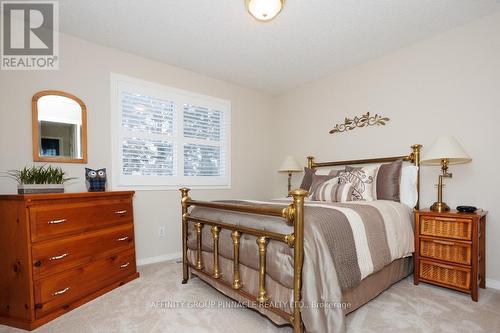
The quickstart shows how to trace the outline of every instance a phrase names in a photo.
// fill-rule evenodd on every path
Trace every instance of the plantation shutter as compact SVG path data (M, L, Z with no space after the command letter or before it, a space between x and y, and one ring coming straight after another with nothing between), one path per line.
M222 176L226 175L225 164L226 148L225 144L226 135L225 131L226 129L224 116L223 112L213 109L188 104L184 104L183 111L184 144L183 148L184 160L184 176L199 176L203 177L210 176Z
M122 128L124 134L122 140L122 171L123 175L137 176L172 176L176 175L176 164L174 163L175 147L173 138L175 131L176 106L175 102L149 96L145 96L124 91L122 94Z
M112 177L114 186L138 186L143 189L150 187L176 189L182 186L205 188L218 188L230 186L230 102L189 92L136 80L115 74L118 79L112 82L116 96L112 116L112 132L113 170Z

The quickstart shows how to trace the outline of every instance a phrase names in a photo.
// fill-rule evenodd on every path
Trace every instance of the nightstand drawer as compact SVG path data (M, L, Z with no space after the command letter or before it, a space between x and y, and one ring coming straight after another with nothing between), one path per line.
M472 240L472 220L468 219L427 216L422 216L420 222L420 234L422 235L445 238L450 238L464 240Z
M469 290L471 285L471 273L470 269L452 265L447 265L428 260L420 259L420 278L426 280L430 282L434 282L445 285L465 290Z
M469 243L457 241L437 239L422 237L420 240L420 255L424 257L437 259L465 265L471 265L471 244Z

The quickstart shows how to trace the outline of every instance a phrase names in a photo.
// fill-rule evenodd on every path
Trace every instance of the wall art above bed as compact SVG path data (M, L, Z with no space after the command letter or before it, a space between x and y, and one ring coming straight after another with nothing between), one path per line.
M344 132L352 130L358 127L358 128L372 126L382 126L386 124L386 123L391 120L387 117L383 117L377 114L370 116L370 111L358 117L358 115L352 119L346 117L343 124L336 124L335 127L328 133L332 134Z

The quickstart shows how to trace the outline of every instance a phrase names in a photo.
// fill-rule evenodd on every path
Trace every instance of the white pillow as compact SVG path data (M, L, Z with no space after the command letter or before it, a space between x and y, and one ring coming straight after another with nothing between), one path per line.
M400 193L400 202L407 205L411 208L414 208L418 200L417 184L418 172L418 167L413 165L403 165L401 170Z

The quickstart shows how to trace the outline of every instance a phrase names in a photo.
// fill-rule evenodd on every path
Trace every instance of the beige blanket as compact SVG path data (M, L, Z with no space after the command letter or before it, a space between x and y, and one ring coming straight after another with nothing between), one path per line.
M373 201L375 202L338 203L306 202L305 215L305 227L303 281L302 295L304 303L302 314L306 332L344 332L344 324L341 300L343 290L353 288L363 279L379 270L396 259L410 255L413 251L413 239L411 209L401 204L389 201ZM283 233L293 233L293 227L287 226L282 219L208 209L194 208L191 215L229 223ZM293 250L279 242L271 241L268 247L267 273L276 281L289 288L293 288ZM258 268L258 261L255 238L244 234L241 243L241 263L250 267ZM222 230L220 237L220 255L232 260L232 249L229 232ZM203 247L205 251L212 251L212 244L208 228L204 228ZM196 248L194 231L190 227L188 247ZM262 205L284 205L285 202L253 202L252 203Z

